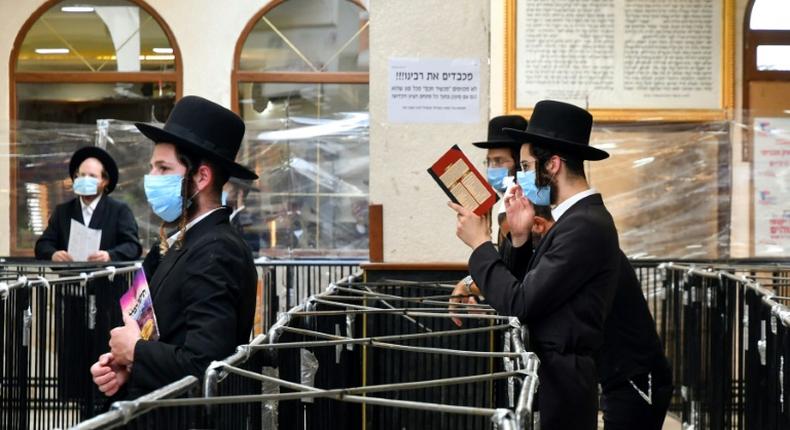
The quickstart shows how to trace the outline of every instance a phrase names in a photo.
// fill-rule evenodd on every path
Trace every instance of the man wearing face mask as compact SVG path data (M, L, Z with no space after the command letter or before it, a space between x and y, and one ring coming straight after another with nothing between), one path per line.
M487 180L491 186L501 194L514 182L520 159L520 143L503 132L503 128L512 128L522 130L526 129L528 123L522 116L514 115L505 115L492 118L489 122L487 140L473 143L478 148L486 149L486 172ZM475 296L480 294L470 275L457 284L452 293L451 302L467 304L478 304ZM498 234L497 246L503 258L509 255L510 241L507 237L509 230L503 204L500 201L500 210L496 210L499 235ZM463 322L458 318L453 318L453 322L460 327Z
M543 238L528 263L517 257L527 246L534 221L534 208L521 186L515 186L505 194L505 204L513 242L511 265L502 260L490 241L484 220L459 205L449 204L458 213L457 234L473 251L469 261L471 274L489 303L501 314L518 317L529 329L531 347L540 357L538 403L541 429L597 429L597 373L596 359L603 345L604 324L614 297L620 271L619 244L615 225L598 192L588 186L584 173L583 160L603 160L608 154L589 145L593 117L585 110L562 102L542 101L535 105L527 130L506 130L510 136L524 143L521 148L522 158L535 157L535 185L537 189L548 186L555 224Z
M115 162L108 153L97 147L83 147L72 155L69 165L69 175L73 182L73 189L77 197L65 203L58 205L49 221L48 226L35 245L35 255L37 259L58 262L73 262L73 257L67 253L72 218L90 228L102 231L100 250L88 257L88 261L97 262L122 261L135 260L140 256L142 249L138 239L138 227L132 212L126 204L110 197L118 182L118 169Z
M111 330L110 352L101 356L91 368L94 382L105 395L112 396L125 387L127 398L133 398L189 375L201 377L212 360L219 360L233 353L237 345L248 342L252 327L256 293L257 275L249 247L229 222L230 210L221 205L221 189L230 176L246 179L258 179L256 174L234 161L244 136L245 124L235 113L197 96L187 96L178 101L163 128L137 123L137 128L154 143L150 173L144 177L145 192L151 208L163 221L160 231L160 242L152 247L143 264L147 276L160 336L158 341L142 341L137 323L126 317L124 326Z

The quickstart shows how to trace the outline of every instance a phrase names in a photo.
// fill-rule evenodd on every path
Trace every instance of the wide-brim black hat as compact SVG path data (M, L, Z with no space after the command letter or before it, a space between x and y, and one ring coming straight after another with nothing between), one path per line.
M521 142L514 139L502 130L506 128L525 130L527 127L527 120L518 115L505 115L495 117L490 120L488 126L488 136L486 141L478 142L474 142L473 145L479 148L487 149L498 148L512 148L521 146Z
M535 145L572 158L597 161L608 158L609 154L602 150L592 147L589 143L593 120L592 115L587 111L577 106L566 103L550 100L542 100L535 105L526 130L521 130L510 128L503 130L510 136L520 142Z
M229 176L245 179L258 179L257 175L246 167L235 162L235 158L241 145L245 130L245 125L241 118L231 111L215 103L197 96L185 96L177 102L163 127L142 123L135 124L142 134L157 143L170 143L211 160L224 170Z
M231 177L228 182L244 190L251 192L260 192L259 188L255 185L251 179L243 179L235 177Z
M98 147L92 146L88 146L78 149L72 156L69 163L69 177L74 179L76 173L83 161L89 158L95 158L101 162L109 178L109 182L105 189L105 194L110 194L115 188L118 182L119 173L118 168L113 158L105 151Z

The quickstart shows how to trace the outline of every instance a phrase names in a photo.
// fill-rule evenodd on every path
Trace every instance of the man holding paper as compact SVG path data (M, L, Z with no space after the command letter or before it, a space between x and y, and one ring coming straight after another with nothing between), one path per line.
M97 147L83 147L73 154L69 164L69 175L73 182L73 189L77 197L57 206L43 234L36 242L35 255L37 259L59 262L85 261L100 262L136 260L141 254L142 250L138 237L138 227L131 209L124 203L109 197L118 182L118 168L112 157L105 151Z

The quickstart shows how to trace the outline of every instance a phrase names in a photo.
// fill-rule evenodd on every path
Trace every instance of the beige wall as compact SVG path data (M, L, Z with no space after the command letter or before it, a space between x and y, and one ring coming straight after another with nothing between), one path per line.
M371 0L370 111L370 188L371 202L383 204L384 260L390 262L465 261L471 251L455 237L455 215L446 205L447 199L425 171L451 145L456 144L477 160L485 156L480 150L475 150L470 142L485 137L488 111L489 5L487 1L473 0L454 0L451 7L446 0ZM477 58L481 63L480 120L478 124L392 124L387 121L388 61L392 57L441 58Z

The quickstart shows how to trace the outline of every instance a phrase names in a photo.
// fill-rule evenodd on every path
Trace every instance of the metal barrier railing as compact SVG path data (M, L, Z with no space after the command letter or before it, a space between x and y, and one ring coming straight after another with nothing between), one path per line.
M23 259L0 259L0 331L3 353L0 369L0 428L37 429L41 428L68 427L107 409L107 399L94 386L88 369L100 354L108 351L109 329L123 324L118 301L131 283L131 273L140 267L135 262L98 265L82 263L60 264ZM299 300L316 293L335 279L347 276L360 265L358 260L312 260L308 261L261 261L257 263L261 285L260 309L258 313L260 331L266 331L275 319L281 303Z
M154 405L162 400L185 395L192 397L197 397L200 390L199 379L190 375L134 400L128 401L120 401L113 403L111 410L84 421L73 427L74 430L86 430L109 429L125 426L129 429L180 429L195 428L200 421L201 413L200 408L196 406L170 407L165 411L154 410Z
M790 385L790 369L787 358L790 353L790 311L782 302L790 267L766 264L727 264L716 262L688 264L664 263L652 266L635 262L667 356L673 368L673 378L676 389L670 411L679 416L685 428L704 429L775 429L790 428L790 398L784 387ZM758 279L770 281L770 285L759 283Z
M348 277L358 270L363 260L316 259L310 260L274 260L263 257L256 260L256 265L259 269L259 277L263 284L262 298L264 314L260 316L263 320L263 328L261 332L265 332L277 319L277 315L286 311L301 303L309 297L317 294L324 290L331 282Z
M468 321L470 327L460 330L452 328L448 303L450 287L415 283L358 283L350 279L314 296L281 316L265 335L258 336L249 344L240 346L235 354L210 366L204 378L203 398L160 399L138 399L134 404L138 419L158 411L165 417L175 408L202 407L200 428L234 428L257 429L292 428L341 428L345 429L380 428L475 428L530 429L533 421L532 404L537 384L537 356L524 350L521 325L512 319L494 315L488 307L474 309L480 313L455 315ZM498 385L514 387L517 380L521 382L519 389L496 389Z
M126 290L136 266L91 268L70 266L19 264L2 266L2 280L0 284L0 331L3 341L3 356L0 368L0 428L32 429L62 427L75 424L91 416L104 407L105 399L94 387L87 370L99 354L108 350L109 330L122 322L118 300Z
M145 409L151 405L141 402L141 416L203 427L271 428L279 418L302 425L332 416L356 429L360 423L439 427L486 426L491 416L468 414L434 414L411 408L399 415L391 406L331 401L332 389L372 385L388 385L404 374L411 380L440 380L455 376L429 373L432 368L452 372L447 358L413 358L407 349L375 348L363 341L336 338L367 339L398 334L408 326L440 332L450 329L449 322L433 317L429 301L411 294L405 285L368 284L368 296L352 299L339 283L329 299L319 292L334 279L347 278L360 262L321 260L304 262L259 261L266 336L279 333L275 343L313 342L312 346L303 346L322 362L359 358L359 364L383 363L355 373L335 367L318 386L325 390L266 403L261 396L287 395L269 379L267 383L228 371L224 365L301 384L301 368L294 367L303 360L300 348L262 350L256 345L276 340L262 335L221 364L210 368L200 389L208 399L224 399L209 405ZM784 388L790 385L790 314L784 305L790 300L790 264L765 262L708 262L678 263L633 261L672 369L676 391L669 409L687 425L699 429L735 429L790 428L790 393ZM104 397L94 389L87 369L108 342L99 339L100 325L106 324L105 336L110 327L120 323L120 315L103 314L103 309L117 309L117 300L130 283L123 269L96 268L92 273L75 267L55 272L49 267L0 263L0 330L3 336L3 358L0 375L0 428L64 428L90 417L104 406ZM483 409L496 412L502 428L523 428L531 409L529 394L537 381L527 373L523 378L507 378L508 383L472 382L471 387L486 386L484 390L455 387L422 389L421 399L415 392L399 391L377 396L385 400L429 403L430 399L457 397L459 406L490 400ZM519 337L478 334L468 337L467 350L513 351ZM473 371L495 371L522 370L527 361L510 362L510 357L486 358ZM427 348L456 349L458 338L410 340ZM313 308L298 307L285 315L281 305L309 299ZM334 312L326 301L353 304ZM240 395L256 397L244 402L226 400ZM377 310L366 309L371 302L389 303ZM483 329L490 320L470 318ZM271 328L284 318L290 323ZM316 332L329 336L314 341ZM314 342L335 342L325 347ZM84 374L74 370L84 365ZM202 395L191 390L189 397ZM314 398L312 404L301 399Z

